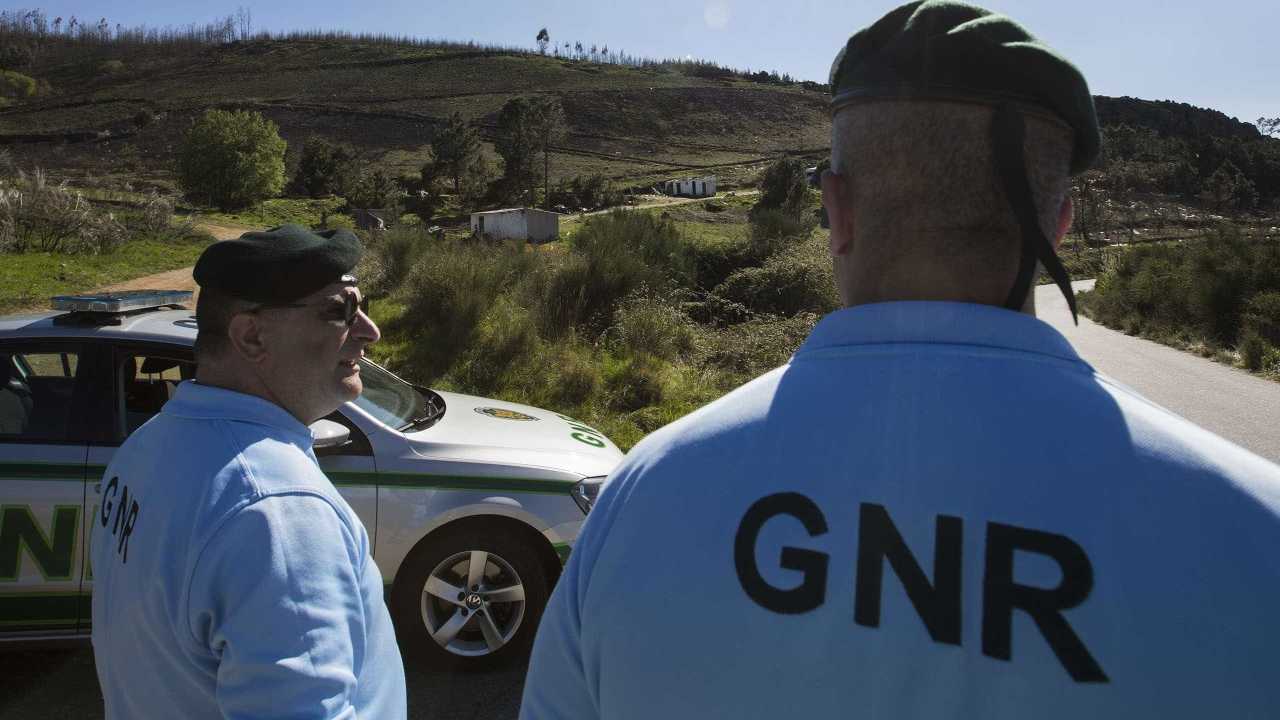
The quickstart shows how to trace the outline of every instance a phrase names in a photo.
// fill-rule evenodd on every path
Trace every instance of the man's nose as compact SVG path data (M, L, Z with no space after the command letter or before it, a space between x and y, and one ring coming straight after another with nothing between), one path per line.
M377 342L381 336L380 330L371 318L362 311L358 311L352 325L351 334L355 337L363 341L367 344Z

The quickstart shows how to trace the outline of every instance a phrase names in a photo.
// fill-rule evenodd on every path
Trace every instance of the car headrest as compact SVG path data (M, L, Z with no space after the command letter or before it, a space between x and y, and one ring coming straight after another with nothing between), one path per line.
M179 361L165 358L147 357L143 361L139 369L139 373L149 375L162 373L179 365Z

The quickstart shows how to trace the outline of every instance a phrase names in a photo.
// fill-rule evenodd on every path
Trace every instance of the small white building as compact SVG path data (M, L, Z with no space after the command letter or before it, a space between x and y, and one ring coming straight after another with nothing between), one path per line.
M695 178L676 179L665 181L662 185L662 189L665 194L675 196L698 197L711 197L716 195L717 176L705 176L707 177Z
M503 239L516 239L539 243L548 242L558 238L558 227L559 213L529 208L512 208L472 213L470 223L472 233L477 236L487 235L492 238Z

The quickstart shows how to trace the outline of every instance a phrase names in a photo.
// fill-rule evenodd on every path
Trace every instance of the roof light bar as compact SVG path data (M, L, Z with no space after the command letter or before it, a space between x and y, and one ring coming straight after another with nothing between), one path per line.
M134 290L95 294L56 296L51 298L51 309L75 312L100 313L126 313L140 310L185 304L190 301L193 295L192 291L168 290Z

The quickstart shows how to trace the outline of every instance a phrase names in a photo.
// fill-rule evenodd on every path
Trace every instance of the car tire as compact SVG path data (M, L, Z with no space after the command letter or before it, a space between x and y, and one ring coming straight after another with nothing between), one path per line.
M419 544L404 561L395 580L390 604L402 653L406 658L434 667L461 670L483 670L527 658L549 594L547 574L534 547L517 534L500 528L471 525L441 532Z

